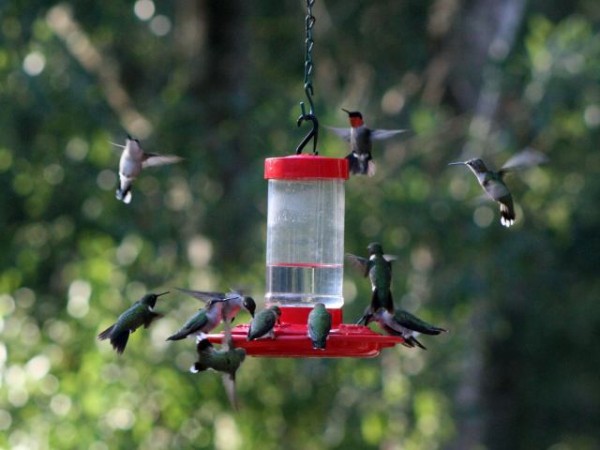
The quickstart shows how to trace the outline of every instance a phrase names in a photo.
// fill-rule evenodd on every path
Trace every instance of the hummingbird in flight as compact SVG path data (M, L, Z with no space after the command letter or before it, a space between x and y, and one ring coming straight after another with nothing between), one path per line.
M373 242L368 245L368 258L361 257L347 253L346 257L354 267L361 271L363 276L369 277L371 283L372 291L371 301L364 313L357 323L363 325L368 315L373 313L382 308L393 314L394 308L393 298L391 293L392 271L392 263L396 258L396 256L384 254L381 243Z
M408 312L403 310L398 310L394 312L390 312L384 308L380 308L372 314L368 314L366 321L367 325L373 321L377 322L381 329L390 335L399 336L404 339L403 345L411 348L417 346L425 350L427 349L415 337L420 333L430 335L437 335L443 332L448 332L445 329L431 325Z
M223 343L221 349L215 349L208 339L200 339L197 343L197 349L198 359L189 370L193 373L197 373L209 369L222 373L224 386L229 400L234 410L238 411L238 405L235 386L236 374L246 356L246 351L242 348L235 348L228 321L225 321Z
M307 327L307 332L308 336L312 342L313 349L325 350L327 338L331 329L332 318L330 312L328 311L323 303L316 303L308 316Z
M119 144L114 144L123 149L120 159L119 166L119 186L116 191L116 198L126 204L130 204L132 197L131 189L133 181L138 177L143 169L149 167L157 166L179 162L182 158L172 155L161 155L152 153L148 153L143 150L138 139L135 139L128 135L124 147Z
M98 335L99 340L110 339L111 345L121 355L124 351L128 341L129 335L142 325L146 328L156 319L162 317L162 314L155 312L154 309L156 302L159 297L168 293L168 291L160 294L149 293L136 302L128 309L119 316L116 322Z
M481 158L470 159L463 162L453 162L448 165L466 165L473 173L489 198L497 202L500 208L500 221L503 226L508 227L513 225L516 217L513 202L512 196L504 181L504 176L510 171L525 169L547 162L548 158L544 154L532 149L527 149L518 153L512 157L497 171L490 170Z
M269 337L273 340L275 338L274 327L279 320L281 313L279 306L272 306L263 310L262 310L255 315L250 324L247 336L247 340L250 341L264 337Z
M222 310L222 315L232 323L239 311L243 308L253 317L256 309L256 304L253 298L242 294L242 293L235 290L227 293L203 291L191 290L179 288L176 289L208 304L212 302L217 304L216 306Z
M350 129L344 128L327 127L332 131L345 140L350 142L350 153L346 158L349 162L349 169L352 174L368 175L371 176L375 174L375 165L372 160L372 152L371 154L373 140L384 140L406 131L402 129L393 130L373 129L368 128L364 123L362 114L358 111L349 111L342 108L348 115L350 123Z

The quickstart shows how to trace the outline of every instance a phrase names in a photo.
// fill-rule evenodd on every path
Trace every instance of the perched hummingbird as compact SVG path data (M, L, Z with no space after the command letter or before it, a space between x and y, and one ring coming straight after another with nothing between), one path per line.
M248 341L264 337L269 337L274 339L274 325L278 322L282 312L278 306L272 306L263 310L256 314L250 324L247 337Z
M352 174L359 174L372 176L375 172L375 166L372 160L372 156L371 152L373 140L382 140L387 139L406 130L394 130L370 129L364 125L362 114L357 111L349 111L342 108L342 110L348 114L351 127L350 129L343 128L327 127L345 140L350 142L351 153L346 157L349 162L349 169Z
M168 337L167 340L181 340L192 334L197 335L208 333L218 326L220 324L223 317L223 303L220 301L209 301L205 307L198 310L198 312L188 319L182 327L174 334Z
M228 397L233 408L237 411L237 401L235 389L235 381L236 373L246 356L246 351L242 348L235 348L231 347L219 350L215 349L208 339L202 339L197 344L198 360L194 363L190 369L191 373L196 373L210 369L223 373L223 381Z
M101 340L110 339L111 344L118 354L122 354L128 342L129 335L142 325L146 328L156 319L163 316L153 310L158 297L168 293L168 291L160 294L148 294L138 301L135 302L132 306L119 316L116 322L97 336Z
M331 313L328 311L323 303L317 303L309 314L308 318L307 329L308 337L312 340L313 349L325 350L326 346L326 341L330 331L332 320Z
M235 348L228 321L224 321L224 328L223 348L217 351L207 339L202 339L197 342L198 361L189 369L193 373L197 373L204 370L211 369L223 373L223 381L226 392L230 402L235 411L238 407L235 385L235 379L236 373L246 356L246 351L242 348Z
M369 256L369 259L350 254L346 254L346 258L356 267L360 270L364 277L368 276L371 282L372 290L372 295L371 302L357 323L360 324L364 322L368 314L372 314L380 308L384 308L391 313L395 310L391 291L392 273L392 267L391 262L395 260L395 256L384 254L381 244L374 242L369 244L367 248Z
M408 347L414 347L415 345L423 349L427 349L416 339L416 334L421 333L429 335L437 335L448 330L429 324L406 311L402 310L398 310L394 312L390 312L383 307L373 313L368 315L366 321L368 325L371 321L376 321L382 329L390 335L401 336L404 340L404 345Z
M220 303L223 317L232 322L242 307L253 317L256 309L256 303L252 297L243 295L240 292L234 291L227 293L200 291L177 288L178 290L204 302L210 303L211 302Z
M183 159L179 157L170 155L160 155L151 153L147 153L141 148L139 140L132 138L128 134L125 146L116 145L123 148L119 165L119 172L120 184L116 191L116 198L127 204L131 202L132 195L131 190L132 184L134 180L141 172L143 168L175 163Z
M508 227L514 224L515 218L515 214L512 196L503 180L504 176L507 172L532 167L547 162L548 158L544 154L532 149L527 149L516 154L505 163L500 170L496 171L489 170L483 161L478 158L470 159L464 162L453 162L448 165L467 165L477 178L479 183L489 197L499 203L501 216L500 221L503 226Z

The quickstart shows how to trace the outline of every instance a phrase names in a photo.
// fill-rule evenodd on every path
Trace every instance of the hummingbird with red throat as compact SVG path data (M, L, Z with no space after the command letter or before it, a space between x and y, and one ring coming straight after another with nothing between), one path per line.
M371 176L375 174L375 165L372 160L372 152L371 154L373 140L384 140L406 131L402 129L391 130L377 129L370 129L364 124L363 115L358 111L350 111L343 108L341 109L348 114L350 124L350 128L343 128L327 127L332 131L345 140L350 142L350 153L346 158L349 162L349 169L352 174L368 175Z

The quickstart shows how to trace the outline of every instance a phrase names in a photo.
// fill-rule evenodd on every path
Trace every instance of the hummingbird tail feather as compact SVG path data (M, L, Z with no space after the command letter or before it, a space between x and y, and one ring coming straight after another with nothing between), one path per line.
M131 186L126 187L125 189L117 188L115 195L118 200L122 201L126 204L128 204L131 202L132 196L131 190Z
M313 340L312 345L313 349L318 350L325 350L326 348L326 339L321 339L317 340Z
M351 153L345 157L349 163L349 169L350 173L355 174L359 174L364 175L368 174L369 170L369 166L367 161L360 159L355 153Z
M411 336L406 339L407 341L411 342L412 346L414 347L415 345L419 347L424 350L427 350L425 346L420 343L414 336Z
M130 333L130 331L128 330L111 336L111 344L118 354L122 354L124 351L127 344Z
M112 331L114 327L114 325L112 325L98 335L98 339L101 340L105 340L109 338Z
M501 219L500 220L502 225L506 227L509 227L514 224L515 220L515 214L514 209L510 206L501 203L500 206Z

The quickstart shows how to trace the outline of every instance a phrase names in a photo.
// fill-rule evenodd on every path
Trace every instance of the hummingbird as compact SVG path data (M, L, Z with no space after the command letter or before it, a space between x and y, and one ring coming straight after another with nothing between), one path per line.
M330 331L332 319L331 314L326 308L323 303L316 303L312 310L308 315L307 330L308 336L312 342L313 349L325 350L326 346L326 341Z
M223 373L223 381L226 392L230 402L234 410L238 409L235 385L235 379L237 371L246 357L246 351L242 348L235 348L228 321L224 321L224 329L223 348L219 350L215 349L208 339L202 339L198 340L197 345L198 361L191 366L190 370L193 374L210 369Z
M381 243L373 242L367 246L369 256L368 259L351 254L346 254L346 258L350 261L352 265L359 269L364 277L368 276L371 282L372 290L371 302L357 323L361 324L365 322L367 315L375 313L378 309L383 308L393 314L394 306L391 290L392 274L392 267L391 262L395 260L396 256L384 254Z
M190 369L191 373L196 373L210 369L223 373L223 380L228 397L233 408L237 411L237 401L235 391L235 383L236 373L246 356L246 351L242 348L235 348L231 347L219 350L215 349L208 339L200 339L197 345L198 360L194 363Z
M168 337L167 340L181 340L192 334L198 335L208 333L218 326L220 324L223 317L223 303L219 301L210 300L205 307L201 308L191 317L184 324L176 333Z
M381 328L390 335L401 336L404 340L404 345L411 348L417 346L425 350L427 349L416 339L416 335L420 333L430 335L437 335L443 332L448 332L445 329L431 325L408 312L403 310L398 310L394 312L390 312L383 307L373 313L368 315L366 321L366 325L375 320Z
M350 153L346 158L349 162L349 169L352 174L359 174L372 176L375 172L375 165L372 160L372 155L371 153L373 140L383 140L406 131L402 129L393 130L371 129L365 126L362 114L357 111L349 111L343 108L341 109L348 114L351 129L343 128L327 127L332 131L345 140L350 142Z
M151 293L146 295L139 300L135 302L132 306L119 316L116 322L97 336L101 340L110 339L111 344L118 354L123 354L128 341L129 335L142 325L146 328L156 319L162 317L162 315L153 311L158 297L168 293L168 291L160 294L155 294Z
M453 162L448 165L466 165L474 173L477 178L479 183L489 197L497 202L500 207L500 221L503 226L508 227L512 226L515 221L515 214L512 196L504 181L504 177L506 172L529 168L547 162L548 158L544 154L532 149L525 149L512 157L497 171L489 170L483 160L479 158L470 159L463 162Z
M275 338L274 331L274 325L278 322L282 312L278 306L272 306L261 311L255 315L250 324L247 337L248 341L264 337L269 337L273 339Z
M135 139L128 135L124 146L115 144L123 149L120 159L119 166L119 172L120 184L116 191L116 198L124 203L129 204L132 198L131 188L134 180L141 172L143 168L175 163L183 159L173 155L162 155L145 152L141 147L138 139Z
M237 291L232 291L228 293L200 291L177 288L178 290L204 302L210 303L211 302L220 303L223 317L230 321L233 321L238 312L243 308L253 317L256 309L256 303L252 297L244 295Z

